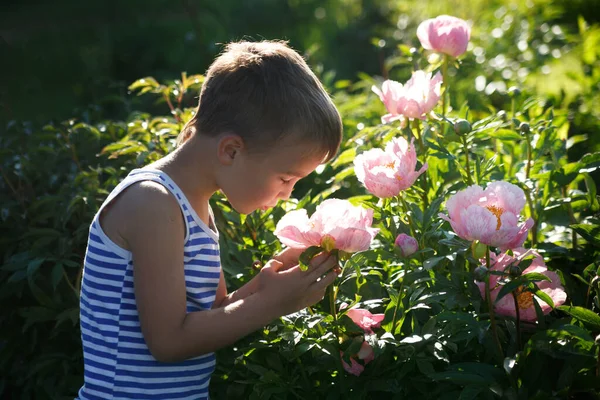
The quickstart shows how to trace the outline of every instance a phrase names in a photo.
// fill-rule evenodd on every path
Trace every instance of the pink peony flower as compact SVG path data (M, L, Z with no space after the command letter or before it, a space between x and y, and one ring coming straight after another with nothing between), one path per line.
M442 81L442 76L438 71L432 79L432 73L428 73L419 69L413 73L411 78L407 81L405 85L395 81L389 80L384 81L381 90L375 86L371 88L380 98L386 107L388 113L382 117L382 122L387 123L396 120L404 120L405 118L416 119L425 119L426 115L431 112L438 102L440 98L440 92Z
M406 234L403 233L398 235L395 241L395 245L400 248L403 257L408 257L413 254L418 250L418 243L416 239Z
M519 216L525 204L526 200L523 190L517 186L506 182L501 181L489 183L484 191L479 185L473 185L451 196L445 204L449 215L438 214L443 219L449 221L455 233L460 237L467 240L478 240L484 244L499 247L502 251L519 247L524 243L529 229L533 226L534 221L530 218L519 226Z
M358 353L350 358L351 366L342 359L342 363L344 368L348 373L358 376L364 371L364 366L357 362L356 358L363 360L365 366L374 359L374 353L372 347L364 340ZM343 356L343 352L339 353Z
M309 218L306 211L302 209L289 212L278 222L274 233L282 243L292 248L307 248L311 246L320 246L329 251L336 249L349 253L366 250L370 247L371 242L379 230L375 228L371 228L373 216L373 210L351 205L350 201L337 199L327 199L317 206L315 213Z
M411 186L415 181L428 167L426 162L420 170L416 171L417 158L414 146L414 137L409 145L405 138L399 137L391 140L386 146L385 151L378 148L369 150L357 156L354 161L355 173L358 179L366 188L371 193L380 198L388 198L398 195L400 191L405 190Z
M352 319L353 322L369 334L373 333L372 328L376 328L379 327L384 318L385 314L373 314L365 309L353 308L347 311L348 317Z
M418 27L417 34L422 46L426 49L456 57L460 56L466 51L470 38L471 29L467 22L459 18L445 15L441 15L434 19L429 19L422 22Z
M499 256L491 253L491 270L504 271L512 264L517 265L518 260L523 258L528 254L532 254L536 256L530 266L523 271L522 274L537 272L545 275L551 279L551 282L545 281L541 281L537 283L538 287L552 298L555 306L559 306L565 303L567 296L558 276L555 272L548 270L542 257L534 251L530 250L528 251L523 248L513 249L514 257L504 253ZM521 320L535 322L537 318L533 302L536 301L544 314L548 314L552 309L548 304L535 298L532 292L524 292L518 289L517 294L517 300ZM504 277L490 274L490 290L491 299L495 304L495 311L500 315L516 317L516 313L513 296L509 295L504 296L496 304L495 302L499 292L502 287L501 282ZM477 282L482 296L485 298L485 282Z

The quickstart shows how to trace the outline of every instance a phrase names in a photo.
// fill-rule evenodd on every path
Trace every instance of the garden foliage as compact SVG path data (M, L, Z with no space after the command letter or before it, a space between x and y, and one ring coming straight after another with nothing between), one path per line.
M379 230L368 250L342 255L342 273L321 304L284 317L218 353L218 368L210 386L212 398L277 399L336 398L503 399L598 398L600 383L600 205L596 186L600 152L592 134L598 134L597 88L600 82L600 29L581 20L577 32L567 32L559 26L545 23L531 10L497 8L490 26L472 26L468 50L463 55L437 53L432 41L424 50L416 36L418 21L411 22L402 43L392 49L382 65L382 77L360 75L358 80L327 82L344 120L345 136L339 156L298 184L293 198L268 211L239 216L219 193L211 199L221 237L222 262L230 292L256 275L256 260L265 262L283 246L273 232L285 213L305 208L310 216L325 199L339 198L372 211L373 227ZM163 116L134 111L125 121L97 120L87 114L39 128L26 122L11 121L0 139L1 204L0 217L2 264L0 271L0 395L9 398L72 398L82 382L82 359L78 323L78 293L88 224L110 190L132 169L160 158L175 147L175 138L194 110L182 105L201 88L203 76L182 74L178 80L161 84L149 76L132 83L130 92L154 98L165 107ZM514 211L509 219L496 205L484 207L493 214L492 225L463 227L453 215L451 198L474 186L497 188L497 197L514 195L505 208ZM388 161L378 167L385 168L410 156L410 184L394 186L393 194L366 183L374 169L354 160L378 161L372 150ZM406 84L416 71L423 71L408 86L415 90L431 84L417 113L412 116L380 100L397 85L381 85L387 78ZM510 238L493 236L503 226L515 228ZM522 315L511 312L524 305ZM399 118L381 118L395 112Z

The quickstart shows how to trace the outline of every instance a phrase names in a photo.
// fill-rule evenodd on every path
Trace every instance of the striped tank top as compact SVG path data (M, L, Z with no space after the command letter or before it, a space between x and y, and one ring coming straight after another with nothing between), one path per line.
M215 368L215 354L211 353L176 363L163 363L156 360L151 354L142 335L134 293L132 253L111 242L99 224L99 216L103 208L131 184L142 181L155 181L166 187L177 200L181 208L186 228L184 244L184 264L187 304L187 312L209 310L214 302L221 271L218 242L218 233L212 230L200 219L183 193L167 174L159 170L137 169L132 171L110 194L94 218L90 227L80 297L80 322L84 361L84 384L77 395L80 400L103 399L208 399L208 390L210 378Z

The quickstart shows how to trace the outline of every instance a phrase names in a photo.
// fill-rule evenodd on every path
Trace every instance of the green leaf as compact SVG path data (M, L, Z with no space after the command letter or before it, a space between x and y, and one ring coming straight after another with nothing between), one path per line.
M574 318L584 323L589 326L595 331L600 331L600 316L596 313L591 310L582 307L576 306L559 306L558 309L565 312L570 315Z
M56 289L62 278L64 269L62 263L56 263L53 268L52 271L51 276L51 280L53 288Z
M547 304L552 308L554 308L554 303L552 299L549 295L538 288L536 284L536 289L534 292L535 295Z
M596 212L600 210L600 204L597 198L597 188L595 183L593 179L590 174L584 173L583 175L587 190L587 198L591 212Z
M147 87L152 89L157 88L159 87L159 83L152 77L146 77L137 80L131 84L128 88L128 90L133 91L137 89L143 88L147 88Z
M570 226L570 228L574 229L577 233L590 242L594 243L596 245L600 246L600 225L586 224L575 224Z
M312 258L324 250L319 246L312 246L303 251L299 258L299 262L300 268L303 272L304 271L308 270Z
M28 263L27 270L27 275L29 276L33 275L42 264L45 260L44 258L35 258Z
M552 281L549 277L540 273L528 273L513 279L504 285L499 292L497 297L495 301L496 303L502 298L520 287L527 286L532 282L541 281Z
M428 259L423 262L423 266L426 270L430 270L434 267L441 261L446 258L445 256L441 256L439 257L433 257Z
M490 137L502 140L513 141L519 141L523 139L523 137L515 131L507 129L499 129L499 130L491 132L488 134Z

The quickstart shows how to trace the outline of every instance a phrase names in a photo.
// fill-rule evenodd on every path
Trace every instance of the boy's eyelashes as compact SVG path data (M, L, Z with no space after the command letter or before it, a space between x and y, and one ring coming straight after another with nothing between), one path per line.
M292 180L293 179L289 179L281 178L281 180L283 183L287 183L286 184L291 182Z

